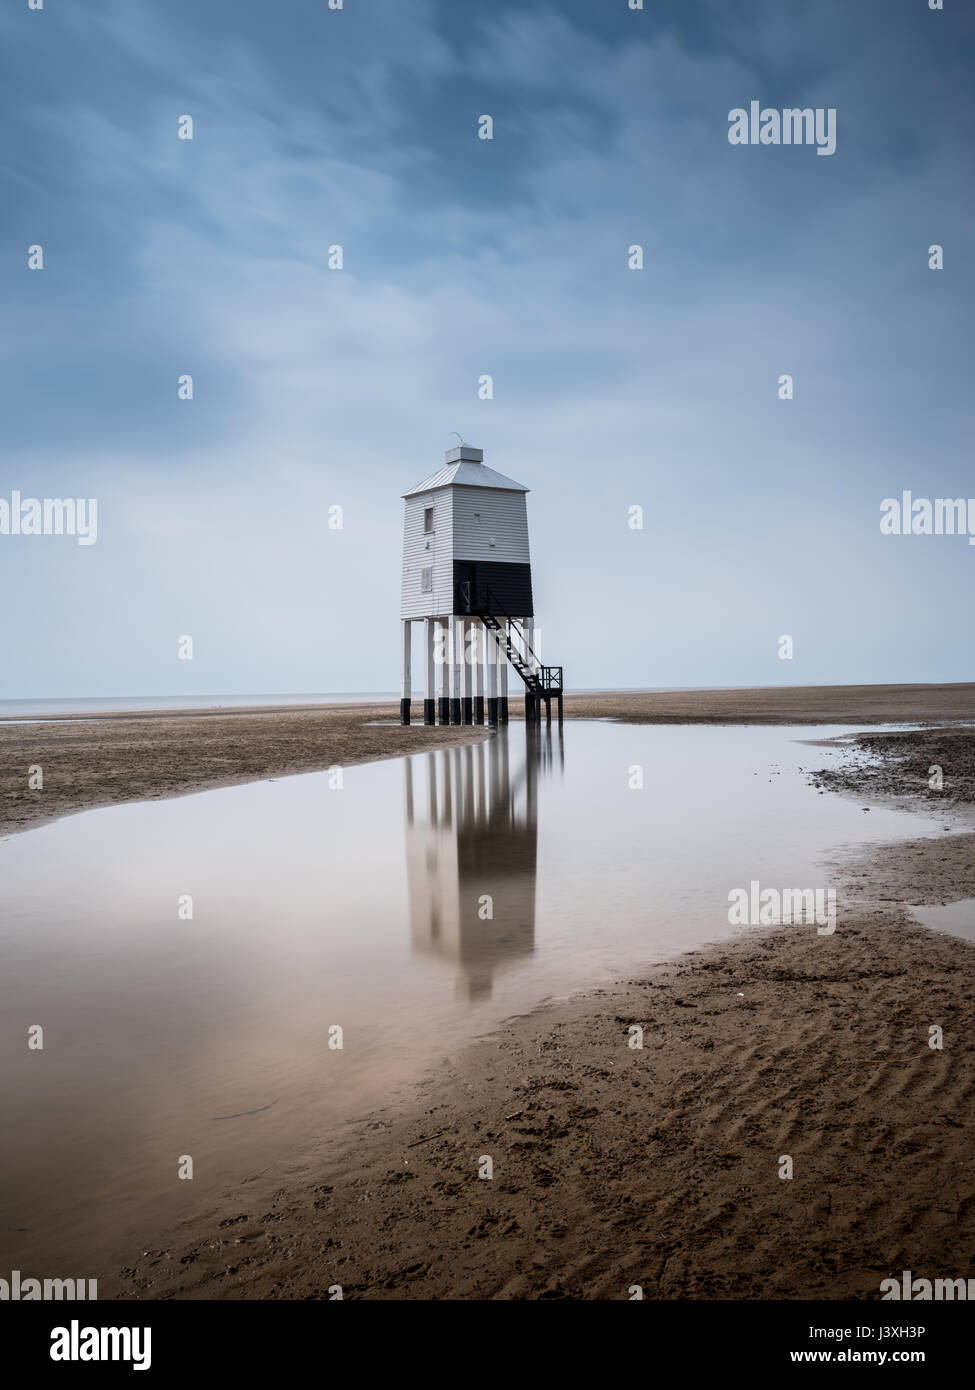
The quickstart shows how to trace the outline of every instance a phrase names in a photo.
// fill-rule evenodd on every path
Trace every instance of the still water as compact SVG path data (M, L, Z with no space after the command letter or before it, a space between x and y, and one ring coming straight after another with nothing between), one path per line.
M342 780L320 773L85 813L0 841L0 1277L13 1267L39 1276L102 1276L187 1210L388 1098L472 1037L550 997L614 981L658 959L734 934L727 917L729 891L757 879L766 887L829 887L824 857L839 845L944 833L920 818L815 792L798 769L825 766L836 753L803 744L809 729L647 726L571 721L562 735L515 724L481 744L345 769ZM185 1153L194 1159L193 1185L176 1181L177 1161ZM43 1026L43 1051L26 1046L31 1026ZM336 1025L344 1031L342 1050L328 1046Z
M975 900L969 899L950 903L945 905L914 907L912 911L914 917L931 930L940 931L975 943Z

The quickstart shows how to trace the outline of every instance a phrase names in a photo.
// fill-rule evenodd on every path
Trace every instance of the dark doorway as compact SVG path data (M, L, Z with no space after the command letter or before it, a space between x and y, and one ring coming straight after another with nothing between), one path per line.
M476 568L474 562L462 561L455 561L454 567L455 587L455 613L470 613L475 610L476 604Z

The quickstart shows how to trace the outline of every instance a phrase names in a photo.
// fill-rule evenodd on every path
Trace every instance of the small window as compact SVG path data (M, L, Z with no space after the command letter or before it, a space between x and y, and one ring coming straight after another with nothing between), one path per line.
M424 509L424 524L423 528L425 534L429 534L433 532L434 528L434 507L429 507Z
M480 522L481 518L481 514L476 512L473 515L473 520L478 523Z
M432 577L432 567L426 567L421 570L421 591L425 593L432 593L433 588Z

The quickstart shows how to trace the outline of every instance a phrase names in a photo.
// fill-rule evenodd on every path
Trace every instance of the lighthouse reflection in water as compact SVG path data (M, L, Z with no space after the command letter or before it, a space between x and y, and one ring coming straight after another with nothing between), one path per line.
M534 951L538 797L539 780L563 762L562 733L514 724L478 744L440 749L405 759L406 840L411 932L414 951L437 955L457 969L457 993L473 1001L490 997L496 975L530 956Z

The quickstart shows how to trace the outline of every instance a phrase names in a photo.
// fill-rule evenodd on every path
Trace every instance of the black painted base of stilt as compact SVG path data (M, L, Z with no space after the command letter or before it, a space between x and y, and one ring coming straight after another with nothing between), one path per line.
M423 705L424 717L424 725L435 725L435 707L436 703L434 699L424 699Z
M459 697L455 697L449 699L449 712L450 716L449 723L459 725L461 722L461 701Z
M483 696L475 696L473 700L473 722L478 725L483 725L485 714L485 701Z
M462 702L462 722L465 724L473 724L473 701L471 697L463 697Z
M410 725L411 721L410 715L411 705L410 699L401 699L400 704L400 721L402 725Z
M488 697L487 702L488 724L492 727L496 727L499 722L499 702L497 697Z
M439 697L438 701L439 711L439 723L442 725L450 723L449 697Z
M501 724L506 725L509 721L508 696L499 697L499 712Z

